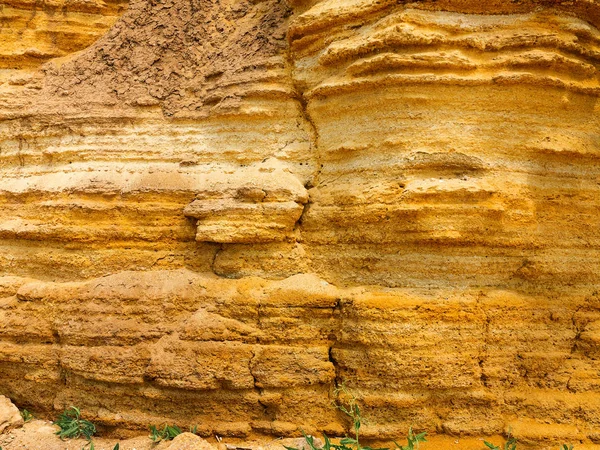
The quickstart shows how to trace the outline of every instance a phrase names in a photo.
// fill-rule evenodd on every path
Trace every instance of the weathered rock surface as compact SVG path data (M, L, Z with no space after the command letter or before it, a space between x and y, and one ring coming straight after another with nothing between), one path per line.
M196 240L200 242L233 243L246 243L246 244L295 240L293 233L308 201L308 192L290 170L277 164L261 164L255 167L245 168L230 174L217 172L211 181L206 180L207 184L193 202L184 209L184 215L198 219L198 226ZM206 178L211 178L209 173Z
M7 398L3 396L0 396L0 433L2 433L13 428L23 425L23 419L17 407Z
M122 3L65 2L66 13L45 22L32 2L2 2L36 14L30 25L14 16L0 16L24 37L35 24L32 44L55 47L33 65L17 38L0 42L6 76L27 75L25 81L0 84L0 395L47 412L77 404L106 428L142 428L162 422L194 427L204 436L298 435L300 431L341 435L349 424L331 406L333 387L342 383L355 390L369 420L363 435L382 439L404 435L410 425L439 434L475 436L500 434L510 427L521 441L538 445L569 441L597 445L600 420L599 344L600 340L600 164L599 123L600 5L596 1L354 0L263 1L133 0L117 21ZM70 35L78 48L59 47ZM56 27L48 41L41 29ZM84 11L72 21L69 11Z
M174 438L172 442L168 447L167 450L214 450L215 448L209 443L205 440L191 433L186 432L179 435Z

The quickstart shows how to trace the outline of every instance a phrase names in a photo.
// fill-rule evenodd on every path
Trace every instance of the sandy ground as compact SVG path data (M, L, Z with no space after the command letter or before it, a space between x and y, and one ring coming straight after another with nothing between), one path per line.
M0 447L4 450L21 450L25 449L30 450L80 450L83 448L89 448L85 439L74 439L62 441L55 433L57 429L51 422L40 420L32 420L21 428L13 430L7 433L0 435ZM117 442L120 444L120 450L163 450L168 447L168 443L153 444L151 440L146 436L142 436L131 439L123 440L98 438L94 438L95 450L112 450Z
M48 421L40 420L32 420L21 428L15 429L0 435L0 450L79 450L90 448L85 439L76 439L61 441L55 434L57 427ZM153 443L146 434L138 437L127 439L106 438L98 437L94 438L95 450L112 450L118 442L121 450L178 450L173 448L172 442ZM455 438L444 436L434 436L428 438L428 442L421 445L420 450L490 450L483 444L483 438ZM274 439L270 440L242 442L233 440L229 443L226 439L220 447L229 450L285 450L283 445L294 446L300 446L300 439ZM521 443L516 447L520 450L534 449L545 450L559 450L557 446L538 446L534 447ZM600 445L575 444L574 450L600 450ZM504 442L500 436L488 439L499 446ZM185 447L186 450L195 450L195 448ZM216 443L211 442L217 450ZM405 444L401 440L399 444ZM384 442L378 445L386 445Z

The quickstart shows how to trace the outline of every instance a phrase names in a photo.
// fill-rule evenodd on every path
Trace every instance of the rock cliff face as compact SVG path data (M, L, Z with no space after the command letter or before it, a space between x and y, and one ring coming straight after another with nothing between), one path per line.
M410 425L439 434L490 436L511 427L518 439L535 443L564 440L600 443L600 175L600 5L594 0L540 1L257 0L20 1L0 0L0 393L21 405L48 411L77 405L106 427L142 428L161 422L195 425L205 435L297 434L300 430L341 434L348 424L330 407L334 386L344 383L356 392L370 420L364 435L385 438L403 435Z

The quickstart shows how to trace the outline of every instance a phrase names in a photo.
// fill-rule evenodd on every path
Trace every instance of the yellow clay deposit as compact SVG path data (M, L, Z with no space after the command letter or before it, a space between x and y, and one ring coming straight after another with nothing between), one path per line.
M594 449L600 440L600 4L594 0L447 0L414 2L393 0L210 0L52 1L0 0L0 394L46 415L75 404L106 430L145 430L149 424L198 425L199 434L250 439L261 436L295 436L304 431L342 436L349 424L331 405L335 387L343 383L356 393L369 421L362 430L365 437L383 440L403 436L410 426L435 434L433 448L452 448L457 438L475 446L481 437L501 435L510 428L525 448L555 448L563 441Z

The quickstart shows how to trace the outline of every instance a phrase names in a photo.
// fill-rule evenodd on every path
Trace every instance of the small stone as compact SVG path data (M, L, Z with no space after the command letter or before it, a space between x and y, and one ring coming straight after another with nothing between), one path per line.
M203 439L191 433L186 432L179 435L174 438L171 444L166 450L216 450L210 443Z
M0 433L10 430L14 428L22 426L24 422L18 409L7 397L0 396Z
M304 437L300 438L290 438L279 440L277 442L278 447L282 448L286 447L290 447L295 448L301 450L310 450L310 446ZM319 438L313 436L313 442L315 447L320 448L324 445L323 441ZM267 450L272 450L271 448Z

